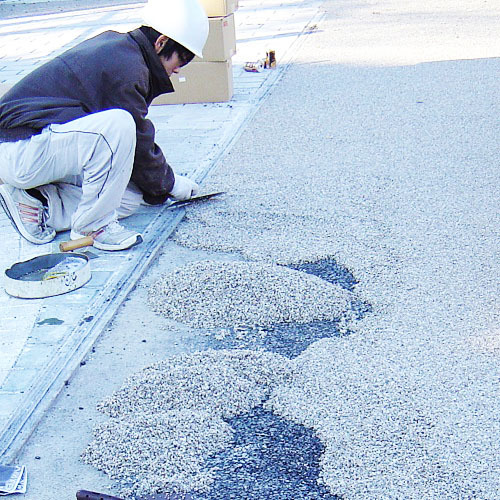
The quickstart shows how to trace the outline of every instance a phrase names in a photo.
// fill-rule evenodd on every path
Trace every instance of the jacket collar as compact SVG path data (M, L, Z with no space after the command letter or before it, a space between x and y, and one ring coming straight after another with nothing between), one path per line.
M140 29L136 29L129 32L130 36L134 39L139 46L150 72L151 89L152 99L164 93L174 92L174 87L153 47L147 38Z

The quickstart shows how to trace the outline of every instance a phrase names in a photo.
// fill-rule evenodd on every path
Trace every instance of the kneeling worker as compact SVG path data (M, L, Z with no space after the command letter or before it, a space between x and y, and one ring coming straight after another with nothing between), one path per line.
M169 77L192 60L195 55L200 56L208 35L208 18L198 0L149 0L144 9L142 26L127 33L108 31L81 43L38 68L21 80L0 99L0 178L5 183L0 186L0 202L19 233L33 244L49 243L58 231L71 229L70 238L76 239L89 234L94 238L94 247L105 250L122 250L142 242L141 235L120 225L116 219L130 214L143 201L147 204L161 204L169 198L185 201L197 193L198 185L188 178L175 174L156 143L154 126L146 117L151 101L160 94L175 91Z

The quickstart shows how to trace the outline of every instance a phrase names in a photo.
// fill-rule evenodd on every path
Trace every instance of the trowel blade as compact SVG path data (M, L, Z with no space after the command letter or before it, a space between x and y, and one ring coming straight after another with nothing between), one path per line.
M224 192L214 192L216 193L212 193L193 197L189 199L176 201L170 204L168 208L175 208L186 205L206 201L212 198L226 193Z

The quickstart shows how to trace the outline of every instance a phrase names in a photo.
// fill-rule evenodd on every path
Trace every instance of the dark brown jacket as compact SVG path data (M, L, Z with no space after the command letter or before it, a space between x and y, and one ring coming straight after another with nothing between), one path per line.
M136 29L126 34L108 31L81 43L38 68L21 80L0 99L0 141L10 141L22 139L41 132L47 125L55 123L61 124L95 112L116 108L128 110L136 121L137 139L132 179L142 191L146 202L156 204L164 202L173 186L174 180L173 171L166 161L161 149L155 143L155 130L151 121L146 118L149 106L154 98L161 94L173 91L173 86L150 42L140 30Z

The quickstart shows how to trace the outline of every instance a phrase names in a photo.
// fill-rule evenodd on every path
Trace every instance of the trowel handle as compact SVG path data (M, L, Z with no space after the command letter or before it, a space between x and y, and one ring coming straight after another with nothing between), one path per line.
M86 236L81 238L60 243L59 247L61 252L71 251L80 248L87 246L92 246L94 242L93 236Z

